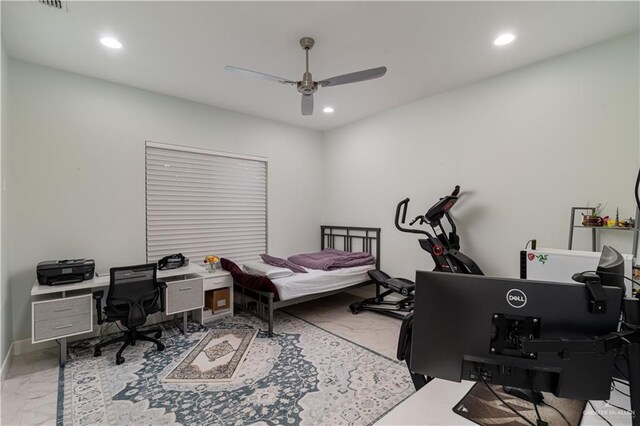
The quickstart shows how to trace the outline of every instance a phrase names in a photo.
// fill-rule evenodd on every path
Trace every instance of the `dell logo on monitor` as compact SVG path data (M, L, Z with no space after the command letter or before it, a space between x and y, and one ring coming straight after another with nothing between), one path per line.
M527 301L526 295L521 290L517 289L512 289L507 292L506 298L509 305L515 308L521 308L525 306Z

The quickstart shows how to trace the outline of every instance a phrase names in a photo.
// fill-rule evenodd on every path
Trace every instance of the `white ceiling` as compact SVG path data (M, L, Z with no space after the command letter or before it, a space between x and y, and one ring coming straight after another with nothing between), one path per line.
M328 129L471 82L639 29L639 2L183 2L69 2L67 13L29 1L2 1L2 37L8 53L11 57L228 109L318 130ZM316 109L313 116L302 117L300 111L300 96L293 87L238 76L222 69L228 64L251 69L299 81L304 70L304 53L297 42L303 35L316 38L316 46L311 50L310 66L315 80L382 65L389 67L384 78L344 86L321 88L315 97ZM497 35L511 30L519 35L515 43L504 47L493 46L492 42ZM119 39L125 47L117 51L101 47L97 37L109 34ZM320 110L328 104L336 111L329 116Z

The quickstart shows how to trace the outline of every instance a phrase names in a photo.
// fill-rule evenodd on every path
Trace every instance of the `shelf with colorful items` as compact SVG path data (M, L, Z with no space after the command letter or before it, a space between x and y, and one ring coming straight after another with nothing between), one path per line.
M568 249L571 250L573 246L574 229L591 229L592 251L597 251L597 235L596 231L605 229L612 230L633 231L633 239L631 251L634 259L637 259L638 251L638 244L640 231L639 227L640 221L640 208L636 210L636 217L632 218L620 220L618 209L616 209L616 218L612 219L608 216L602 216L602 212L605 208L599 203L594 207L571 207L571 222L569 230L569 238ZM576 224L576 213L582 211L587 212L579 214L583 217L580 225Z

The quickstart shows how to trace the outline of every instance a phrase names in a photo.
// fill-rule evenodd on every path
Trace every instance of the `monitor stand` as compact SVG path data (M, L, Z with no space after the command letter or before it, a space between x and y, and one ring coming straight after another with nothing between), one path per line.
M503 386L503 391L513 396L530 402L536 404L540 404L544 399L543 395L541 392L524 389L506 386Z

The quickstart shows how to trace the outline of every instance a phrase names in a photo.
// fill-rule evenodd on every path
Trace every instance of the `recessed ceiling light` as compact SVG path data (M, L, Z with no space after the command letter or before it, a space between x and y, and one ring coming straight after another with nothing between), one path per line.
M325 107L323 110L323 112L328 113L333 113L334 111L335 110L331 107Z
M122 48L122 44L116 39L111 37L101 37L100 40L101 44L107 47L115 49L119 49Z
M516 37L516 35L511 33L504 33L506 34L502 34L495 39L494 41L494 45L499 46L505 45L510 43L514 41Z

